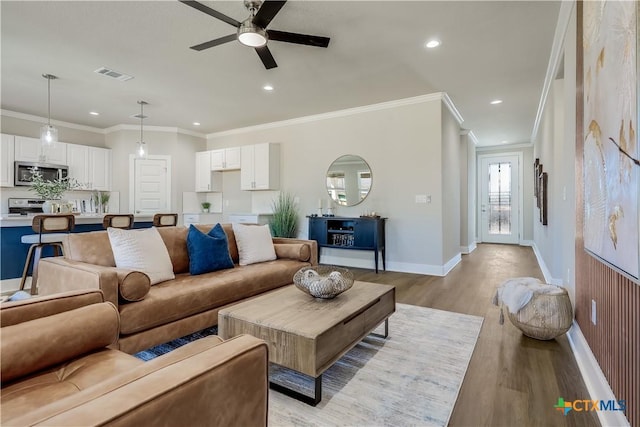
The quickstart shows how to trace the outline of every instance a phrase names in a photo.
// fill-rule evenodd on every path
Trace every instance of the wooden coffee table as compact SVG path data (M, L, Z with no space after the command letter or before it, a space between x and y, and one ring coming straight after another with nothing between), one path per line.
M219 310L218 333L224 340L244 333L263 339L268 344L270 362L283 366L314 378L315 394L311 397L271 382L271 388L314 406L321 401L322 373L378 326L385 321L385 339L388 333L388 318L395 310L395 288L392 286L356 281L351 289L332 299L316 299L300 291L293 285L282 288Z

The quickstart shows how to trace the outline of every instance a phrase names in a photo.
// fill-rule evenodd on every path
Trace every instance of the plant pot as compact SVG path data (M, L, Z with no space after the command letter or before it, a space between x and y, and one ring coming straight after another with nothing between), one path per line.
M202 211L204 213L209 213L210 211L210 209L208 208L203 208Z
M53 205L51 201L47 200L42 204L42 210L44 214L51 214L52 212Z

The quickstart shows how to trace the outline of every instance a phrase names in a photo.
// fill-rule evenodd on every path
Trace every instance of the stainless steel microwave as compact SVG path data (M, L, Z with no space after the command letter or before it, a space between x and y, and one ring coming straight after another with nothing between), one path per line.
M36 170L40 172L44 180L51 181L58 179L66 178L68 175L68 166L44 163L30 162L16 161L14 169L15 173L14 186L31 186L33 171Z

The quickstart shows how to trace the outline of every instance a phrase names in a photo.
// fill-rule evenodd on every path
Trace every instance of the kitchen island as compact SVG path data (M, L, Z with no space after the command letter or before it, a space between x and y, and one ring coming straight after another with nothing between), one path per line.
M34 215L22 215L18 216L5 214L0 215L0 279L4 281L11 279L18 279L21 277L28 251L30 245L21 243L22 235L34 234L31 224ZM83 232L101 230L103 229L102 225L104 214L82 214L75 217L75 226L73 232ZM134 228L147 228L152 226L153 215L148 214L146 215L135 215L134 220ZM54 253L51 248L46 248L43 252L43 256L50 256Z

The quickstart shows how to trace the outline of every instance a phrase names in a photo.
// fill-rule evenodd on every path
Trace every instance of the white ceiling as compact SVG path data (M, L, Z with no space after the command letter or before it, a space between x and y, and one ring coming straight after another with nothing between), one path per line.
M327 49L271 41L268 45L279 67L267 71L254 50L233 42L196 53L190 46L235 32L235 28L176 1L0 1L1 6L1 109L43 117L47 115L47 82L41 75L46 72L60 77L52 83L52 119L101 128L122 124L139 124L139 120L129 117L139 112L138 99L147 101L145 125L180 127L204 134L437 92L447 92L465 120L462 127L472 130L482 145L530 142L561 1L305 1L288 1L268 27L272 29L332 37ZM239 21L249 16L241 0L201 2ZM120 82L92 72L104 66L136 77L128 82ZM433 36L443 40L439 49L424 49L424 43ZM261 89L266 83L276 87L272 93ZM495 106L488 103L497 97L505 102ZM91 116L88 111L99 111L101 116Z

